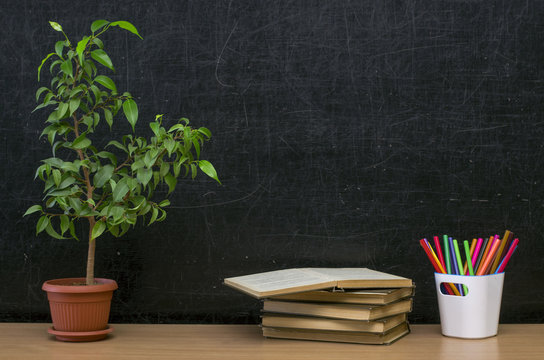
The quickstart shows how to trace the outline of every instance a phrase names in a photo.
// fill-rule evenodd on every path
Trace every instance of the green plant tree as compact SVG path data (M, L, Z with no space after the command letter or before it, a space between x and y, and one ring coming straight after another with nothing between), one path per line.
M55 239L77 238L74 223L85 218L88 223L88 251L86 273L86 285L94 284L95 247L97 238L107 232L116 237L122 236L140 219L149 225L166 219L166 208L170 203L166 197L175 189L178 177L190 175L194 179L199 169L220 184L216 171L210 162L200 159L200 151L204 142L210 139L211 133L206 127L194 128L189 125L189 120L183 117L167 128L161 114L148 124L153 134L149 139L133 135L138 118L138 107L133 97L127 92L120 94L114 81L109 77L99 73L99 69L115 71L112 61L104 49L104 45L99 36L111 28L119 27L141 38L136 28L128 21L117 21L95 20L91 26L91 35L83 37L77 44L73 44L58 23L49 21L52 28L64 35L64 39L55 43L55 51L45 57L38 68L38 82L42 67L52 58L49 68L52 78L49 86L40 87L36 93L37 106L34 111L43 108L51 109L41 136L47 137L52 149L52 156L43 160L34 176L45 182L43 203L29 207L24 216L39 212L36 227L36 235L44 231ZM103 149L96 149L91 136L99 126L108 125L111 129L121 111L132 128L132 133L108 142ZM161 185L165 191L155 191Z

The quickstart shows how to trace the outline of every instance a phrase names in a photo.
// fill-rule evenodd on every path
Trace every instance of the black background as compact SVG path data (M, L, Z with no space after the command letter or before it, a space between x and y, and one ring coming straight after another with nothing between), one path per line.
M38 66L62 35L49 28L48 19L59 22L74 42L89 33L93 19L128 20L136 26L145 40L114 28L102 38L118 72L103 71L115 80L120 91L130 91L140 106L139 134L151 134L147 122L160 112L174 119L186 116L197 126L207 126L214 137L204 148L202 157L213 162L223 183L221 187L205 176L179 182L166 221L150 227L140 226L121 239L103 235L97 246L96 276L112 278L120 283L112 307L111 322L146 322L257 323L261 303L222 285L223 278L290 267L367 267L412 278L418 284L412 323L439 322L432 268L417 240L447 233L461 240L513 231L521 243L506 273L501 323L544 322L543 260L544 254L543 119L544 3L537 1L178 1L2 1L0 5L0 302L0 321L49 321L48 305L40 284L47 279L84 275L86 242L52 240L45 235L34 236L35 217L21 218L27 207L40 201L43 185L33 179L35 168L51 153L46 139L39 139L48 111L31 112L35 106ZM130 129L120 116L111 135L106 129L100 136L121 135Z

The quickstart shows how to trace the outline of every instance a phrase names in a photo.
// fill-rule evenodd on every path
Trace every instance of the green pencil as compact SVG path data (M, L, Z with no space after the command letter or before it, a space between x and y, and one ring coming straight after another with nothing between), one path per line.
M459 250L458 243L456 239L453 239L454 250L455 252L455 256L459 265L458 267L459 269L459 275L464 275L464 270L462 264L462 262ZM460 295L465 296L468 292L468 291L465 285L463 285L464 295L463 293Z
M465 253L467 260L469 274L473 276L474 274L474 272L471 259L469 243L468 244L468 240L465 240L464 243Z
M450 274L452 273L451 269L450 258L450 254L448 240L448 236L444 234L443 238L445 254L446 268L447 273Z

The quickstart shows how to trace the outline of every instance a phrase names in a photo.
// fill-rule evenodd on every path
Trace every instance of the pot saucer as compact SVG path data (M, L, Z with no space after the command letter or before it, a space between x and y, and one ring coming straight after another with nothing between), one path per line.
M95 341L104 339L107 335L107 334L112 332L113 328L109 326L106 329L95 331L78 332L60 331L56 330L51 326L47 331L51 334L56 336L57 340L63 341L76 342Z

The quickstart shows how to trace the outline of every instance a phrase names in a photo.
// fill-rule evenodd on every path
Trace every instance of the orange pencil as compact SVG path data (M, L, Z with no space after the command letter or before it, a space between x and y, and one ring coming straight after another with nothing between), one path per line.
M487 271L495 257L496 254L501 242L501 240L497 239L494 243L485 260L483 264L479 269L477 275L482 275L487 274Z
M494 242L494 241L496 238L496 236L491 236L488 241L487 245L483 251L483 255L481 259L481 261L479 265L478 270L476 273L478 275L479 272L484 262L484 261L487 257L487 255Z

